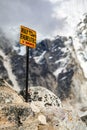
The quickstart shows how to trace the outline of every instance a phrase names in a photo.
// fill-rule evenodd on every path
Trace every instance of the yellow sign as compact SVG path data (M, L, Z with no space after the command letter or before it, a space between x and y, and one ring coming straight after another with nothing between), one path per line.
M33 30L23 26L21 26L20 37L20 44L22 44L26 46L28 46L32 48L36 48L36 31Z

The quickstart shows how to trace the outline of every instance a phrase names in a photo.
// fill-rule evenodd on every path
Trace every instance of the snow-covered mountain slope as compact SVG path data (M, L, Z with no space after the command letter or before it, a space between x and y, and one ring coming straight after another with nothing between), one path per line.
M75 37L74 42L73 41L74 45L75 51L78 59L80 63L81 67L83 70L83 72L86 79L87 77L87 14L85 14L85 15L82 19L80 23L78 24Z
M13 88L18 91L20 91L20 89L17 81L16 80L16 76L12 73L12 69L9 57L6 55L5 54L0 48L0 55L3 59L3 65L7 71L7 74L10 81L11 79L13 86Z
M76 98L81 102L86 105L87 101L87 14L84 14L83 17L77 26L75 35L74 36L73 40L73 44L76 56L78 67L77 74L76 72L73 78L76 78L72 81L74 81L76 87L75 91L76 89L76 93L78 93L78 95L77 94L74 94L78 96L75 96L79 98Z
M50 90L53 90L53 88L56 90L54 92L62 98L68 97L71 87L70 89L71 82L74 72L75 66L76 68L73 56L73 48L72 39L70 36L69 38L65 37L58 36L53 40L51 40L51 41L47 39L42 41L38 45L35 51L34 49L31 54L32 54L32 59L35 61L31 63L34 64L34 67L35 68L35 63L38 67L34 70L33 72L32 68L31 66L30 68L31 73L30 74L31 80L33 76L34 75L34 83L38 84L37 79L37 75L42 75L45 77L46 77L48 72L50 72L53 76L54 74L55 79L55 83L54 84L58 83L57 84L54 88L54 85L50 86L50 85L48 86ZM40 71L39 74L37 73L39 72L36 71ZM47 86L43 84L41 84L44 86ZM38 60L38 65L37 62L37 58ZM51 79L48 80L52 80L52 77ZM33 73L33 74L32 76L32 71ZM40 81L39 84L41 81L40 79ZM39 66L39 70L38 68ZM46 82L46 79L45 80Z

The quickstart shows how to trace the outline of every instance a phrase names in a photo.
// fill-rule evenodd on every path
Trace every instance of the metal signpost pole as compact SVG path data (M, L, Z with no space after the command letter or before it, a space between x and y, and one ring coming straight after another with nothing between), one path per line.
M25 99L26 97L26 101L27 103L30 99L31 101L30 96L30 92L28 91L28 87L29 73L28 75L29 71L29 47L34 48L36 48L36 31L33 30L21 25L21 26L20 30L21 28L20 33L20 44L22 44L26 46L26 95Z
M28 81L29 77L28 79L29 68L29 64L28 66L29 62L29 48L30 47L26 46L26 102L28 102Z

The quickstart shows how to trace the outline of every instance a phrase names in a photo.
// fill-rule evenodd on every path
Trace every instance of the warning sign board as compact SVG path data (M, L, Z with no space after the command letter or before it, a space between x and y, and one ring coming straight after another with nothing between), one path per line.
M36 48L36 31L35 31L24 26L21 26L20 30L21 28L20 33L20 44L22 44L29 47L34 48Z

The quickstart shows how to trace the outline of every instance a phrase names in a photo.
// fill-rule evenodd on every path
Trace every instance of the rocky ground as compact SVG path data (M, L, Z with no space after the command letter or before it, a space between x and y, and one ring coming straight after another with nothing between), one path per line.
M35 89L31 87L31 93L32 101L27 103L25 102L24 98L10 87L11 86L6 85L6 82L2 81L4 82L1 81L0 90L0 130L39 130L87 130L87 126L86 125L81 119L75 110L69 105L67 107L63 105L62 104L61 102L53 93L46 89L41 87L38 87L38 89ZM38 95L36 99L35 95ZM42 92L44 94L41 96ZM58 102L55 102L55 98L56 100ZM42 90L44 90L45 89L44 93ZM46 94L45 92L46 90Z

